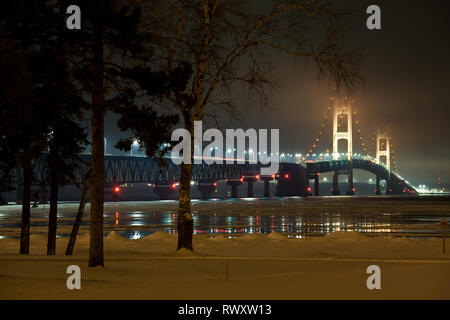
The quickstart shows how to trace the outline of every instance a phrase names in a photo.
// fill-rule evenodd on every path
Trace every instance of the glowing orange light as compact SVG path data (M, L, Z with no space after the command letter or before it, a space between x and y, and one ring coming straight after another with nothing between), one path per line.
M120 189L117 185L114 189L115 194L116 193L120 192Z

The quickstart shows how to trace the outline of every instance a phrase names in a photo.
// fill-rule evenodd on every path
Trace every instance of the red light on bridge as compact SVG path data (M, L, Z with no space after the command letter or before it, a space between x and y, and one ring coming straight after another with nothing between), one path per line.
M260 180L260 175L257 175L255 176L256 180Z
M171 186L172 189L175 189L176 187L176 183L173 183Z
M213 185L215 188L217 186L217 182L214 182Z
M285 179L289 179L289 174L286 174L284 175Z
M355 186L354 188L353 186L352 191L355 192L356 190Z
M312 187L307 187L308 194L309 193L310 193L312 189L310 188Z
M317 176L320 176L320 174L321 173L317 172Z
M272 174L272 179L275 179L275 174Z
M113 190L115 193L119 193L120 191L120 187L116 186L116 188L115 186Z

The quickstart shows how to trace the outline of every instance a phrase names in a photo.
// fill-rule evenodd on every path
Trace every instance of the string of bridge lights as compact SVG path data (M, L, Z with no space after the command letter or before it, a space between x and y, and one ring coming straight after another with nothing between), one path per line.
M390 146L391 158L394 171L398 174L399 174L398 165L397 161L396 156L397 153L395 148L391 141L390 142ZM390 136L390 140L392 139Z
M358 117L359 113L358 114L357 110L353 110L354 120L356 131L359 137L359 139L363 153L367 156L371 157L371 154L369 149L368 151L367 145L361 131L360 121Z
M334 100L334 97L330 97L330 102L327 108L327 111L324 117L323 117L320 131L317 137L312 145L309 149L309 154L307 154L302 157L302 161L305 161L307 157L315 151L317 147L321 137L325 131L326 125L327 122L330 117L330 113L332 108L332 104ZM329 152L329 150L326 151Z
M372 154L372 150L374 155L376 154L376 137L377 133L376 131L372 131L372 133L370 145L369 153Z

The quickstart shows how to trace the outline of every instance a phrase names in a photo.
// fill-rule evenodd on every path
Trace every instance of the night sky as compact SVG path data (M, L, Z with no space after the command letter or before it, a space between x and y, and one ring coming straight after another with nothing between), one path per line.
M389 0L370 3L380 5L382 12L382 30L371 31L366 28L366 15L364 6L351 28L350 34L352 47L364 53L364 63L362 71L365 81L350 97L355 100L354 107L357 109L363 135L367 142L375 129L389 126L392 137L392 142L397 152L399 173L415 185L436 183L439 176L443 183L450 183L450 87L450 2L437 0L423 1ZM279 86L271 97L272 103L270 109L260 112L258 106L242 104L242 119L224 124L227 128L280 128L280 147L282 152L306 153L320 131L321 121L326 112L330 97L333 93L327 79L319 81L316 76L317 71L312 63L307 64L299 63L293 69L293 58L280 54L274 57L275 73ZM105 136L113 141L120 135L115 127L115 115L108 115ZM331 142L331 121L327 125L326 133L319 143L318 150L326 150ZM361 152L358 137L354 135L354 152ZM120 153L109 147L108 153Z

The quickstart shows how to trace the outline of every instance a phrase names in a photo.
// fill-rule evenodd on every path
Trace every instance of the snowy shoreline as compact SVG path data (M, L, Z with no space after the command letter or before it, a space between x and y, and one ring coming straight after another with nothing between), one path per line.
M207 235L194 235L194 252L184 250L176 251L176 235L163 232L157 232L137 240L127 239L112 231L105 239L105 267L87 268L89 236L79 236L73 257L63 256L67 239L57 239L57 257L45 256L46 237L38 235L31 236L30 256L18 256L18 241L13 239L0 239L0 298L5 299L258 299L339 299L369 299L373 298L424 299L433 298L450 299L450 253L442 254L442 239L436 238L424 240L388 237L372 238L356 232L336 232L323 237L310 239L292 239L275 232L267 235L257 234L248 234L238 238L229 238L219 235L212 238ZM366 268L372 264L380 265L383 275L383 289L378 292L369 291L365 286ZM66 273L65 268L72 264L80 265L82 272L82 290L75 292L65 288ZM264 291L265 284L270 286L270 292ZM294 290L293 284L299 286Z

